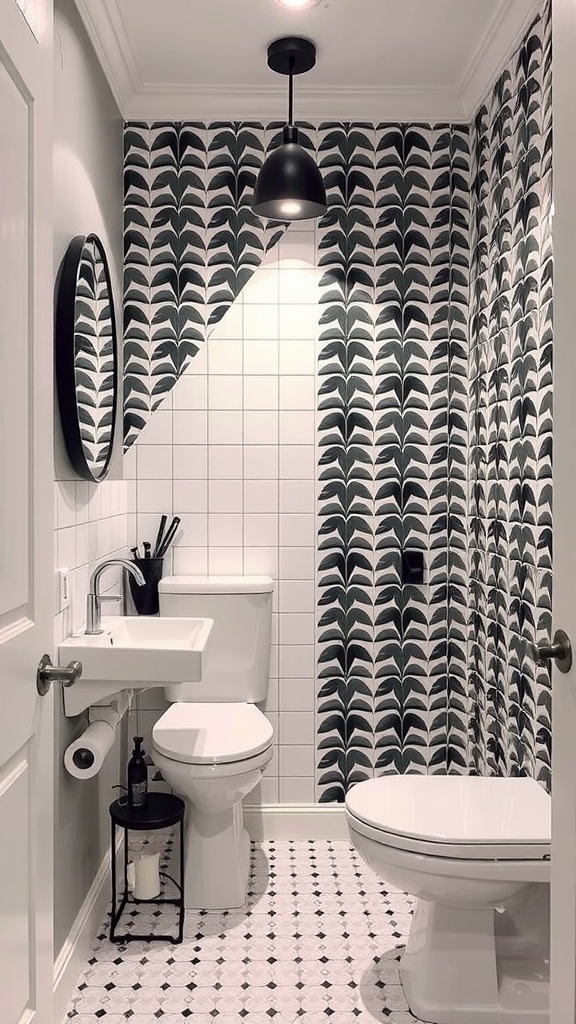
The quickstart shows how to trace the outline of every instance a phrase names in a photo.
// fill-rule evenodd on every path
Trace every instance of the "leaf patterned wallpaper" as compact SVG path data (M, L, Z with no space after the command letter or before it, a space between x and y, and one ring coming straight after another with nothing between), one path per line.
M158 122L153 124L134 122L126 125L124 140L124 427L125 447L129 447L208 336L210 329L220 320L266 254L280 238L285 226L263 221L252 213L250 202L258 170L269 148L277 146L279 127L232 123L215 124Z
M469 245L468 236L469 170L468 127L446 125L327 125L320 128L319 156L330 198L329 212L320 226L321 328L319 411L319 610L318 659L319 783L322 801L342 801L349 784L386 772L464 771L466 767L465 652L462 643L451 649L450 636L465 638L465 571L466 389ZM422 548L428 565L428 581L424 587L401 585L401 551Z
M472 131L472 265L470 349L469 658L469 690L471 713L471 764L480 774L530 774L550 785L551 729L550 670L536 666L526 644L551 636L552 548L552 239L551 22L547 6L476 116Z
M534 25L471 125L328 123L304 126L304 137L323 170L330 206L319 226L319 384L317 406L318 489L317 776L320 801L342 801L349 785L377 774L396 772L530 773L549 783L550 735L549 678L525 660L525 640L549 629L551 572L551 431L550 54L548 9ZM278 137L278 125L244 124L133 123L126 125L125 418L129 446L284 229L282 225L265 226L249 211L250 196L259 164ZM423 587L401 585L400 556L405 548L425 551L428 579Z

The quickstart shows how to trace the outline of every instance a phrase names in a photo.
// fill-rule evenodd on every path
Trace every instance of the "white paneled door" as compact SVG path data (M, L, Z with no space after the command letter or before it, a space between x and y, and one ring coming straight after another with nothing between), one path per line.
M50 0L0 0L0 1019L3 1024L52 1024L53 830L52 696L38 697L35 671L42 654L52 652L52 508L53 504L52 409L52 286L51 187L52 165L52 5Z
M576 649L576 114L576 0L553 0L553 131L554 215L553 219L554 277L554 627L567 631ZM552 677L553 715L552 878L551 1024L576 1024L576 669L575 665L566 675L554 668Z

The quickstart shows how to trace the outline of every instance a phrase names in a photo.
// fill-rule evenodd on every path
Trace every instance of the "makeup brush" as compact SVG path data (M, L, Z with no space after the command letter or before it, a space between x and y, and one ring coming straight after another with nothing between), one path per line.
M180 517L175 516L173 520L165 534L160 546L158 553L158 557L163 557L173 541L181 521Z
M153 550L153 557L158 557L158 555L162 539L167 522L168 517L164 514L162 514Z

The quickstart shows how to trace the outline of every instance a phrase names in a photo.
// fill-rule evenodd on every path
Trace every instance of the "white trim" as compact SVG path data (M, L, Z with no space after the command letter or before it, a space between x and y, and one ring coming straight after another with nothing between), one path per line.
M301 86L298 93L298 119L314 121L333 120L358 120L378 122L397 121L462 121L466 119L461 97L452 88L388 88L340 87L316 89ZM126 120L231 120L281 121L285 118L286 90L212 85L191 85L185 88L168 84L144 84L125 104Z
M460 81L450 87L424 86L416 88L358 87L331 87L314 88L301 83L298 93L298 119L311 121L334 120L452 122L468 122L489 90L507 59L517 46L528 26L543 6L543 0L501 0L499 7L478 44ZM121 113L126 120L284 120L286 96L284 87L268 88L195 83L185 86L144 81L124 25L118 0L75 0L78 9Z
M79 977L86 965L91 945L95 935L105 916L110 900L109 880L110 876L110 854L107 850L88 893L54 964L53 989L54 1021L58 1024L65 1024L68 1020L66 1013L69 1001L72 996ZM121 833L117 838L116 852L117 857L122 847L123 837Z
M136 62L115 0L99 0L96 6L89 0L75 0L76 5L121 114L126 120L126 105L130 98L141 89L142 83Z
M251 839L257 841L286 840L349 840L349 834L343 805L314 804L266 804L259 806L245 805L244 810L244 822Z
M488 27L469 63L467 68L457 87L457 92L461 98L465 119L471 120L497 80L512 55L516 51L531 23L543 9L544 0L534 0L526 10L526 0L508 0L499 10Z

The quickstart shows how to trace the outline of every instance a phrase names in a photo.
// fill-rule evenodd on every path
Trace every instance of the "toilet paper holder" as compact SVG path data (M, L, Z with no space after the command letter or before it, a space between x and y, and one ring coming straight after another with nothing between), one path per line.
M99 773L106 758L113 746L116 738L118 725L121 717L120 707L108 706L93 706L88 709L88 717L89 725L66 749L64 753L64 764L69 774L76 779L90 779Z

